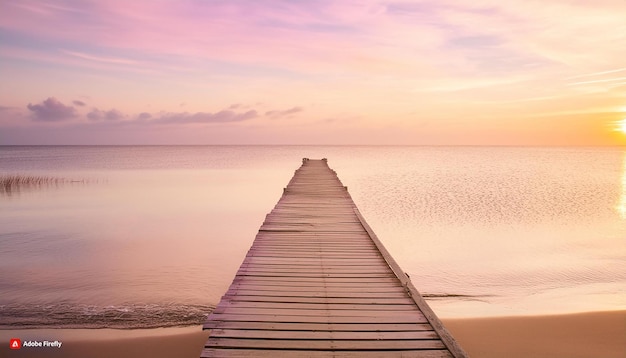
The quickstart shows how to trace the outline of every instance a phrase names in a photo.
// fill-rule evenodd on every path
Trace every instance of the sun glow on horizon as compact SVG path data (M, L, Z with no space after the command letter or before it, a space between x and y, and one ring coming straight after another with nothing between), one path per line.
M623 119L615 122L615 131L622 132L620 133L626 134L626 118Z

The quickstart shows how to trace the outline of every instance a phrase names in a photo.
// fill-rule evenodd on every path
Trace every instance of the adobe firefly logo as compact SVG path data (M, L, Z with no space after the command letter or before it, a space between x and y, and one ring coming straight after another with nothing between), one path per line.
M17 338L11 338L10 341L9 346L10 344L10 349L17 350L21 348L21 340Z

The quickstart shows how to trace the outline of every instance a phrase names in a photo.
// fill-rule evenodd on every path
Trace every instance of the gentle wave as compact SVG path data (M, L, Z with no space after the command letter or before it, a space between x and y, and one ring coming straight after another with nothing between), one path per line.
M61 304L29 305L19 304L10 304L0 305L0 316L2 320L0 324L0 329L30 329L53 328L104 328L127 329L138 329L197 325L204 323L215 307L210 305L148 304L136 304L101 306L63 303Z

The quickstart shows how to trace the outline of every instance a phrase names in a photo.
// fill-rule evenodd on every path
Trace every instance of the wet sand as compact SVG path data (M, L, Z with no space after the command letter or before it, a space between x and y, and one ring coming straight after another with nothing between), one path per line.
M619 358L626 357L626 310L615 312L599 312L563 315L485 318L457 319L442 320L447 328L471 357L494 358L506 357L510 358L525 357L542 358L612 357Z
M621 358L626 357L626 311L617 311L548 316L454 319L443 319L445 325L472 358L505 357L542 357L559 358L592 357ZM198 357L208 335L207 331L202 331L200 326L192 327L143 330L90 330L76 329L0 331L0 357L121 357L155 357L159 358L174 357ZM23 348L19 350L10 350L8 342L11 337L27 340L58 340L63 342L62 348Z

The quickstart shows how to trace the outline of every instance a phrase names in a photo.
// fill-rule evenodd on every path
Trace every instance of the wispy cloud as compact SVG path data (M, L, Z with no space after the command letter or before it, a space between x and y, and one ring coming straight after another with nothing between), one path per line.
M303 108L301 107L296 106L286 110L275 110L267 111L265 112L265 116L275 119L277 118L290 117L295 114L303 111Z
M64 13L85 13L81 8L75 6L71 6L71 2L66 6L61 5L66 1L58 1L59 4L46 1L34 0L26 1L15 2L14 6L21 8L34 13L41 14L49 16L59 12Z
M610 70L602 71L598 72L588 73L580 75L578 75L566 78L566 80L577 79L577 78L592 77L599 76L607 74L609 74L626 71L626 66L625 68L621 68Z
M618 77L616 78L600 79L585 81L574 82L567 84L571 86L586 84L604 83L611 82L616 82L625 81L626 77Z
M94 108L87 114L87 118L92 121L105 120L110 121L119 120L125 117L123 113L115 109L113 109L106 111L101 110Z
M215 113L207 112L202 112L190 113L186 112L172 113L166 113L152 119L144 121L143 123L158 124L179 124L202 123L219 123L238 122L256 118L258 115L257 111L253 110L241 113L238 113L231 110L223 110Z
M71 51L65 50L60 51L65 54L79 58L85 60L100 62L113 64L134 65L138 65L142 64L139 61L123 58L110 57L98 56L90 54Z

